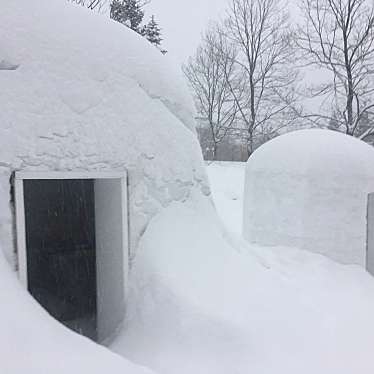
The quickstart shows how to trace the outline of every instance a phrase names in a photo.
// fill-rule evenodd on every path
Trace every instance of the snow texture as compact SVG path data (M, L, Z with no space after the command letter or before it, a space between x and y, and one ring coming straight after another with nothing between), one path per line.
M79 335L72 332L49 316L47 312L41 308L21 286L16 276L11 270L1 251L0 254L0 289L1 301L0 324L0 373L5 374L53 374L101 374L105 373L116 374L153 374L150 370L134 365L123 358Z
M10 176L14 170L53 171L83 171L128 170L130 183L131 247L133 251L151 218L173 201L185 201L195 189L208 196L209 190L200 149L195 134L193 104L181 73L168 64L168 59L142 37L119 24L86 9L58 0L4 0L0 14L0 56L1 66L8 69L0 69L0 209L0 242L8 260L13 262L12 214L10 203Z
M280 374L373 374L372 349L374 342L374 280L358 266L342 266L322 256L297 249L256 247L228 234L219 220L210 198L203 163L193 128L192 105L183 83L167 64L167 59L143 39L125 28L79 7L73 7L60 0L5 0L0 15L0 60L19 67L15 70L0 70L0 192L0 239L5 244L8 261L12 254L9 178L14 169L41 170L130 170L131 219L139 246L131 269L128 308L124 328L111 347L117 355L68 330L50 317L24 290L0 253L0 372L8 374L92 374L111 373L146 374L148 370L130 363L128 359L164 374ZM238 182L230 186L230 194L222 193L222 186L216 187L217 204L225 204L218 212L237 208L222 199L242 195L239 173L227 171Z
M279 137L264 145L251 156L247 164L245 189L243 235L249 242L264 245L280 245L297 247L326 255L342 263L365 265L366 249L366 231L367 197L369 193L374 191L374 149L363 142L347 135L327 130L302 130Z
M243 212L244 178L245 179L245 162L207 162L207 170L214 201L219 202L216 206L219 215L229 231L237 235L241 235L242 230Z
M152 220L141 242L131 276L131 288L127 318L121 336L112 344L112 349L132 361L164 374L249 374L373 374L372 350L374 343L374 326L372 322L374 311L374 279L358 266L339 264L323 256L298 249L286 247L267 248L254 246L225 234L213 208L208 201L195 201L185 203L174 203ZM218 199L217 204L227 206L227 202Z

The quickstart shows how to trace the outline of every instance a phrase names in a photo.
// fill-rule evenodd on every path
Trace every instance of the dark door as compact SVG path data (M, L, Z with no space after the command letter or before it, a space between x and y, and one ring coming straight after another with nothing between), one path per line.
M24 180L24 192L28 283L29 291L51 315L72 329L95 340L97 336L96 321L97 317L96 292L95 214L94 180Z

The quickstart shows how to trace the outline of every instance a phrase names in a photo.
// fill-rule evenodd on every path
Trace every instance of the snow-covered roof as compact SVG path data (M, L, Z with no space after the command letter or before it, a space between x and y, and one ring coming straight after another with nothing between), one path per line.
M248 240L261 244L294 246L325 254L339 261L365 265L366 217L367 194L374 191L374 149L358 139L333 131L315 129L298 131L276 138L263 146L252 155L247 163L246 177L244 219L243 233Z

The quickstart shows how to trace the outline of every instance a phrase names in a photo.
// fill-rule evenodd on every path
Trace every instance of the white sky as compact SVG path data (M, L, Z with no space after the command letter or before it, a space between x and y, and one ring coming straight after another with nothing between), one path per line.
M191 0L187 1L175 0L151 0L151 3L146 6L145 10L146 12L144 22L147 22L150 16L154 14L159 23L162 30L164 40L163 47L168 50L168 54L176 63L181 64L187 62L188 57L194 54L201 40L201 34L208 26L210 21L218 20L224 16L231 0ZM298 0L278 0L284 1L290 13L290 16L295 20L301 19L298 7ZM304 72L303 82L315 82L325 75L320 71L315 71L309 69ZM307 101L307 106L314 109L319 108L321 104L319 99L315 99Z
M163 46L168 50L171 57L182 63L186 61L190 55L193 55L201 39L201 34L206 28L211 20L219 19L220 15L224 14L228 0L191 0L187 1L175 0L153 0L146 8L146 14L145 21L153 12L159 23L162 28L164 40Z

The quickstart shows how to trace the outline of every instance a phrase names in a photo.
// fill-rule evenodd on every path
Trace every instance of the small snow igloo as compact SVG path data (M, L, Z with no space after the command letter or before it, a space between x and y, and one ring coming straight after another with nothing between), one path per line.
M124 318L128 265L135 255L138 243L151 218L174 201L185 201L195 194L210 195L202 157L195 131L193 104L181 73L170 65L167 58L142 37L108 18L60 0L7 1L0 14L0 246L8 261L18 273L23 284L51 315L73 329L98 341L108 340Z
M277 246L291 246L323 254L341 263L365 266L366 260L367 205L369 193L374 192L374 149L362 141L340 133L327 130L300 130L278 137L259 148L247 161L244 206L243 235L248 241L262 245Z

